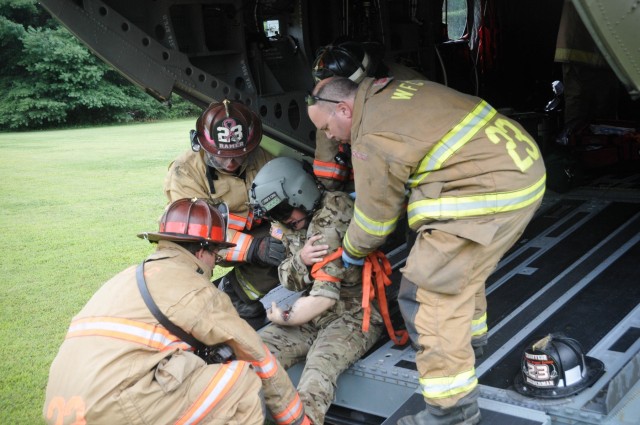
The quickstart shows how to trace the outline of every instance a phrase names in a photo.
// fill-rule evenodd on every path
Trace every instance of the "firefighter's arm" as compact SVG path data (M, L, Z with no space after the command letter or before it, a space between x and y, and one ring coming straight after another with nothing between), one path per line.
M347 161L336 162L336 157L342 158L345 155L341 155L340 146L338 143L328 139L322 130L316 133L316 146L313 167L314 173L327 190L340 190L351 177L351 168Z
M349 258L356 260L361 259L381 246L396 227L399 219L405 212L406 198L405 184L410 174L410 167L391 155L388 146L385 150L385 141L390 141L386 137L375 135L368 135L362 145L352 147L356 151L360 148L367 153L353 154L352 161L356 178L356 190L357 196L355 200L354 214L342 243L343 248Z
M170 164L169 168L164 181L164 191L167 198L170 203L179 199L196 197L202 199L210 199L210 190L206 178L206 172L204 168L202 170L194 169L193 164L187 163L182 156Z
M195 329L192 330L194 336L206 344L223 342L229 345L233 350L237 360L247 361L251 363L254 371L261 380L266 404L276 424L281 425L288 425L311 424L304 413L304 407L296 390L287 373L273 354L269 351L253 328L244 320L240 318L228 297L213 287L208 287L204 290L210 295L203 298L210 301L201 304L203 309L193 316L198 318Z
M276 267L285 259L285 249L281 241L270 236L255 237L249 234L228 228L227 236L227 240L237 245L232 248L222 250L218 253L223 259L224 263L244 262L264 266L272 266Z

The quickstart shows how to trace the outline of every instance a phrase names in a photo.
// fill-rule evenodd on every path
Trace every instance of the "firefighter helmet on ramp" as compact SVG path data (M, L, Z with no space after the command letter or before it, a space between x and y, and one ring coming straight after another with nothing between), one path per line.
M514 385L517 392L523 395L539 398L554 399L567 397L577 394L593 384L604 372L604 365L602 361L584 355L582 347L578 341L561 334L550 334L528 344L524 351L521 362L521 369L514 379Z

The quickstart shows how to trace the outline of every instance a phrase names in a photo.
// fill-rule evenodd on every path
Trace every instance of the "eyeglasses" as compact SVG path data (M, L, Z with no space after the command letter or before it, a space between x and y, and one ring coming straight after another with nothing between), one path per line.
M322 101L338 104L342 101L333 100L324 98L308 93L305 97L305 101L307 106L311 106L316 104L317 102Z
M219 252L220 248L216 248L208 251L213 255L215 259L215 263L219 263L223 261L224 261L224 257L219 254Z

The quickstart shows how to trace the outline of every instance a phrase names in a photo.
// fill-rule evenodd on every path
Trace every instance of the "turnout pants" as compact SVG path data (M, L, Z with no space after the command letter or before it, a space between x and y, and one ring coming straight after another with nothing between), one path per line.
M419 285L403 277L398 298L401 311L413 342L419 346L415 356L423 395L427 403L445 409L452 407L478 385L475 373L475 358L471 343L472 335L472 322L486 312L485 283L501 258L522 234L539 204L519 211L494 216L490 219L499 227L491 242L485 245L435 229L425 229L419 235L410 255L424 264L425 275ZM431 282L429 276L436 276Z

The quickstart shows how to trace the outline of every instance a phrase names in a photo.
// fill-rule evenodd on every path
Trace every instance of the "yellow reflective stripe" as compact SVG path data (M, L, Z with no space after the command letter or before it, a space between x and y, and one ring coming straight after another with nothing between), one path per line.
M354 212L353 219L358 227L368 234L379 237L383 237L388 235L393 232L397 224L398 216L388 221L380 221L372 219L367 216L357 207L354 207Z
M252 285L243 275L236 267L235 271L238 283L243 291L247 296L251 300L257 300L267 294L263 294Z
M531 205L544 195L545 187L545 175L538 181L532 185L523 189L509 192L494 193L455 197L444 197L436 199L425 199L413 202L408 207L408 218L410 227L424 219L431 220L455 219L514 211Z
M480 318L472 320L471 332L472 336L476 336L481 335L487 333L488 329L487 322L487 315L485 312Z
M407 187L411 188L415 187L428 176L430 172L440 169L444 163L469 141L482 128L494 117L497 111L484 101L481 101L463 120L449 131L427 154L418 165L416 170L409 179L407 183Z
M147 346L160 351L176 348L191 349L189 345L172 334L163 327L146 323L121 318L111 317L92 317L72 321L67 333L66 338L70 338L88 336L99 336L113 338Z
M421 378L419 379L422 389L422 393L425 398L433 399L448 398L464 392L468 392L472 390L477 386L478 382L475 372L475 368L470 369L472 370L451 377L431 378Z
M343 250L344 250L351 256L357 258L363 257L367 255L368 254L355 248L354 246L349 239L349 235L348 230L343 239Z
M557 48L555 52L555 62L579 62L596 66L601 66L607 63L603 56L598 53L587 51L575 49L563 48Z

